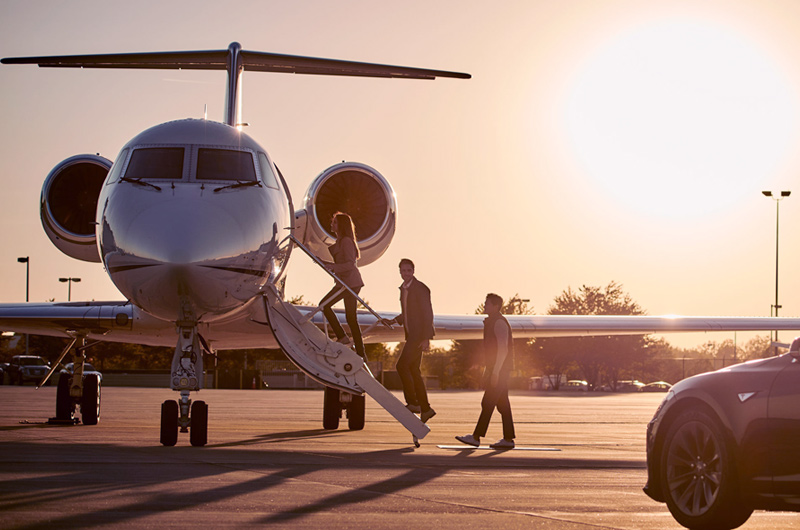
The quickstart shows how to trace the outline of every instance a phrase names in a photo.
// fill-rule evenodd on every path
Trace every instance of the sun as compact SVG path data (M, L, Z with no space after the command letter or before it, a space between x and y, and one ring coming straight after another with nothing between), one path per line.
M775 63L750 41L730 29L698 21L670 20L639 27L618 36L591 54L577 73L567 96L563 116L571 152L583 171L616 202L652 216L689 219L734 207L744 197L755 193L788 155L796 139L797 104L791 88Z

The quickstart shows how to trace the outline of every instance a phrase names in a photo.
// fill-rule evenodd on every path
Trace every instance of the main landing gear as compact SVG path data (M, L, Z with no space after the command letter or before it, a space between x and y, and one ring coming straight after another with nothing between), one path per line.
M189 433L191 446L203 446L207 444L208 421L208 405L203 401L191 401L190 396L190 391L199 391L202 387L203 365L203 355L204 349L201 345L201 340L194 325L179 328L179 338L173 358L170 383L172 389L180 392L180 401L168 400L162 404L161 411L160 444L167 446L173 446L177 443L179 428L181 433Z
M324 392L323 415L323 428L330 430L338 429L340 420L342 415L342 411L346 410L349 430L363 430L365 423L365 395L358 395L343 391L330 387L325 387Z
M58 381L56 397L56 416L50 419L47 423L73 425L80 422L86 425L97 425L100 417L101 389L101 377L97 374L84 374L84 366L86 358L85 351L87 347L82 340L82 346L75 349L73 355L73 373L69 374L65 372L61 373ZM50 377L77 340L75 338L62 353L43 383L48 384ZM80 420L74 416L80 409Z

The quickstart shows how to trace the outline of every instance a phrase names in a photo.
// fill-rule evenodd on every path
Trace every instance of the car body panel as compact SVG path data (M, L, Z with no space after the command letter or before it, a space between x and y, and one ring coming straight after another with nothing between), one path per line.
M17 382L22 383L30 381L37 382L44 378L50 369L49 363L41 357L33 355L17 355L12 357L11 361L8 365L7 372L12 383Z
M672 421L687 408L704 408L717 418L725 433L736 462L741 493L744 499L755 508L800 510L800 364L790 353L776 357L752 361L688 378L674 385L659 407L647 428L647 456L648 480L644 490L654 500L665 502L665 496L661 488L661 454L666 434Z

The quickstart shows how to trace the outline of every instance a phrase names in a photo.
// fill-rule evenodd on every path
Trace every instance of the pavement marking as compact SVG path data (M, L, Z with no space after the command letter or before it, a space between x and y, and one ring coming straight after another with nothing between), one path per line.
M467 449L476 450L482 450L505 451L514 450L537 451L552 451L557 452L562 450L558 448L538 447L515 447L511 449L495 449L488 446L483 446L477 447L464 444L465 445L438 445L437 447L441 449L448 449L463 450Z

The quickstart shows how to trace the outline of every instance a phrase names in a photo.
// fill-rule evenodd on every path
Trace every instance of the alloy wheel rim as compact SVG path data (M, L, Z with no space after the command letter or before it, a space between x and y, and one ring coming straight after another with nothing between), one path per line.
M686 424L679 429L670 445L666 463L669 492L676 505L684 513L691 516L700 516L708 511L719 495L722 477L722 458L720 444L713 432L703 423L695 421Z

